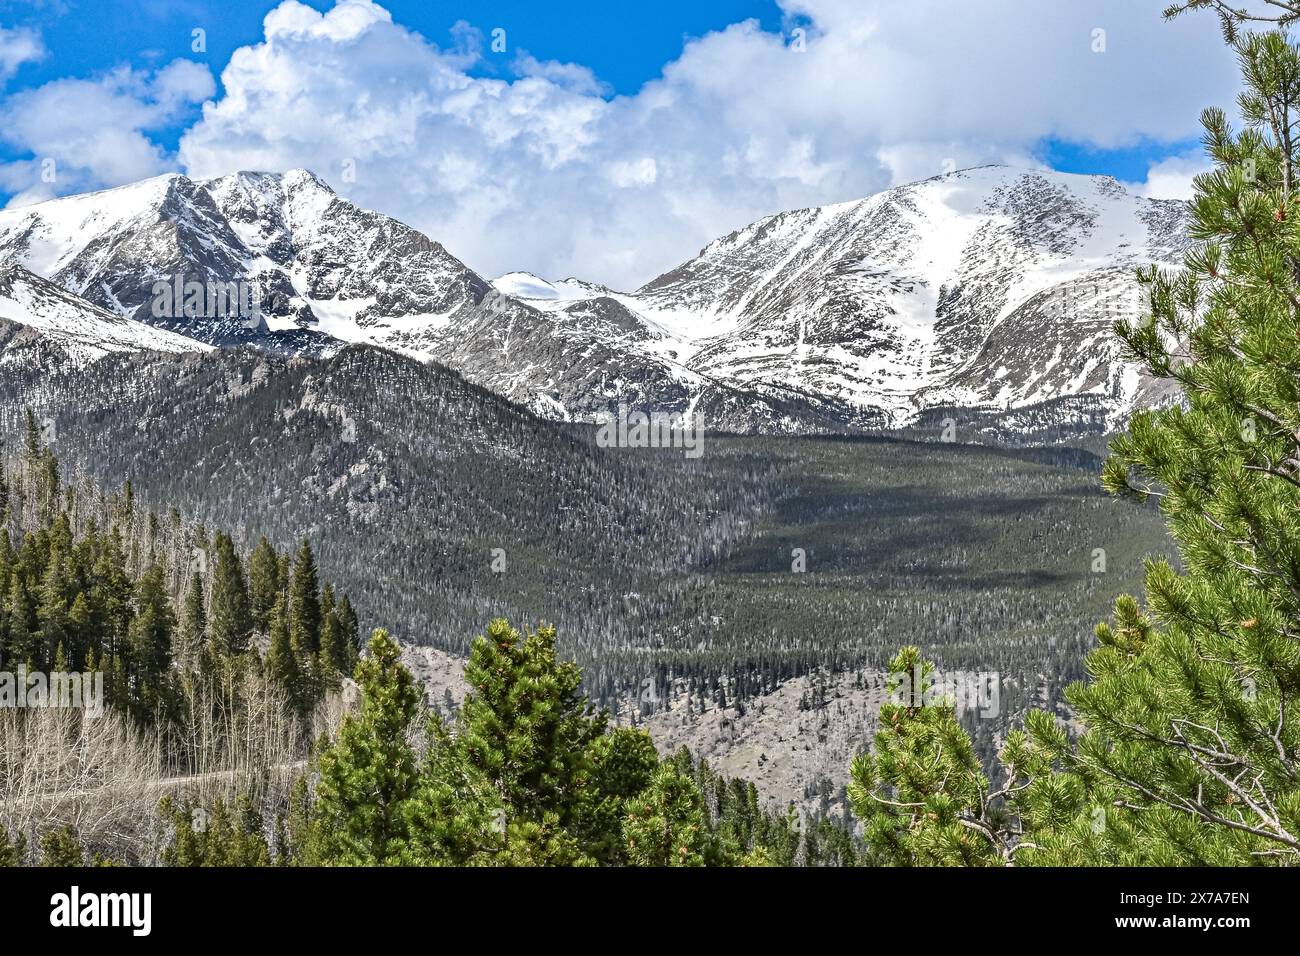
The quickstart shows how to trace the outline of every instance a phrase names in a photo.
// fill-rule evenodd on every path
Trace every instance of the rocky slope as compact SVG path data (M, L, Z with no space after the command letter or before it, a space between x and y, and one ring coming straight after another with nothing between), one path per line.
M48 343L55 344L76 364L84 365L111 353L147 350L174 353L209 350L210 346L178 334L154 328L97 307L57 285L32 273L19 265L0 267L0 319L31 330ZM10 327L10 335L21 334L22 329Z
M914 423L927 408L952 407L998 412L1085 397L1096 401L1111 427L1135 407L1162 398L1135 368L1122 362L1111 326L1117 318L1135 316L1141 307L1134 269L1152 263L1176 265L1186 245L1184 205L1134 197L1113 179L984 166L902 186L860 201L782 213L759 221L705 246L698 256L625 296L572 279L552 284L518 272L498 279L497 286L566 321L614 325L644 353L665 357L700 375L738 388L813 395L844 422L905 426Z
M128 186L0 212L0 264L18 264L109 312L216 345L249 345L284 354L329 354L346 342L364 342L445 364L471 380L549 419L591 420L620 402L648 412L700 413L711 430L794 432L911 426L933 409L958 408L997 418L990 428L1016 433L1014 412L1032 407L1037 421L1105 430L1121 422L1133 407L1162 398L1120 355L1109 325L1139 309L1133 267L1152 262L1175 264L1185 243L1183 206L1132 196L1112 179L985 166L903 186L857 202L780 213L716 240L695 258L629 294L574 279L553 283L517 272L489 283L435 241L396 220L352 206L310 172L240 173L204 181L171 174ZM244 285L256 291L257 320L207 310L157 310L157 287L178 282Z

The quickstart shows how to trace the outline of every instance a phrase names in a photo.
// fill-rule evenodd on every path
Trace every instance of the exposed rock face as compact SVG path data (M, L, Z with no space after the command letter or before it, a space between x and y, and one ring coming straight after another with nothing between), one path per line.
M902 186L864 200L773 215L709 244L696 258L626 295L575 278L554 283L516 272L489 283L430 238L396 220L352 206L310 172L240 173L200 182L177 175L0 212L0 263L19 264L104 310L217 346L247 344L285 354L329 354L345 342L366 342L446 364L472 380L546 417L589 421L619 403L647 411L700 413L713 430L795 432L912 425L929 409L955 407L991 414L1034 406L1036 419L1070 426L1083 402L1091 427L1114 428L1136 407L1162 398L1121 356L1110 323L1139 311L1136 265L1175 262L1186 243L1184 206L1132 196L1112 179L985 166ZM256 290L261 319L202 312L157 314L155 284L176 282L243 283Z

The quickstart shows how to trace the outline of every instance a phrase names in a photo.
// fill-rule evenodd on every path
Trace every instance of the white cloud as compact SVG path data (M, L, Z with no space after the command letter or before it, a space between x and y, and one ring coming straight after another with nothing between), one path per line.
M1209 171L1213 164L1202 154L1195 155L1170 157L1149 167L1146 181L1133 187L1134 191L1149 198L1187 200L1194 194L1192 182L1196 175Z
M0 165L0 187L18 193L11 206L65 193L131 182L167 171L174 163L148 134L183 116L183 111L216 91L208 68L180 59L152 73L121 67L95 79L61 79L8 96L0 107L0 139L16 149L30 153L32 158Z
M1026 168L1046 168L1046 165L1020 146L1006 144L952 141L948 142L913 142L881 146L876 156L888 171L892 183L910 182L940 174L981 164L994 163Z
M607 85L601 82L590 68L577 64L552 61L540 61L525 52L516 57L513 67L518 75L524 77L540 77L573 92L592 95L606 95L609 91Z
M406 29L370 0L343 0L325 14L289 0L266 16L264 42L237 50L222 75L225 93L184 136L178 155L187 172L206 177L240 169L313 168L352 200L410 221L487 275L518 269L549 276L576 274L622 287L634 286L682 260L716 236L776 210L862 197L889 185L984 161L1035 165L1032 146L1046 135L1106 147L1194 136L1201 107L1229 103L1236 86L1235 67L1210 17L1162 23L1158 6L1115 0L1076 6L1017 0L955 5L948 0L782 0L787 14L809 24L804 53L750 20L688 42L679 57L634 95L604 98L597 78L581 65L546 63L518 51L513 81L469 75L484 38L462 23L447 50ZM1093 30L1106 29L1106 53L1093 53ZM345 159L356 162L355 183L338 176Z
M688 42L677 59L634 95L613 96L582 64L545 62L512 47L510 80L471 74L487 44L479 31L461 22L442 47L407 29L371 0L342 0L326 13L286 0L265 16L263 42L237 50L222 73L223 95L207 104L172 158L151 139L151 131L213 93L206 68L181 62L148 76L125 70L98 79L63 80L12 96L0 108L0 136L37 157L58 153L85 188L151 175L178 161L193 176L217 175L239 169L312 168L351 199L419 226L485 275L520 269L551 276L574 274L628 288L679 262L719 235L776 210L857 198L894 184L985 161L1035 165L1034 146L1046 135L1103 148L1194 137L1201 107L1229 104L1237 85L1235 65L1210 16L1162 23L1158 4L1097 0L1088 4L1044 4L1039 0L992 0L958 5L948 0L780 0L790 22L807 26L807 41L797 53L788 39L748 20ZM1161 195L1191 175L1180 159L1155 166L1142 189ZM29 163L0 167L0 188L25 189L33 182ZM1096 29L1105 29L1105 53L1093 52ZM339 175L346 162L355 163L355 182Z
M639 159L613 162L608 169L608 176L611 182L622 188L644 187L653 185L657 179L657 164L653 158L647 156Z
M46 50L39 34L32 29L23 27L9 28L0 25L0 85L5 82L25 63L40 60L46 55Z

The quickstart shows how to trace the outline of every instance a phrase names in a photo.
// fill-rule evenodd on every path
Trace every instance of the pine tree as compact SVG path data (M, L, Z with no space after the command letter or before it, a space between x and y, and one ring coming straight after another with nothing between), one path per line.
M39 591L37 617L41 633L38 663L46 664L53 659L53 650L69 638L69 599L72 589L67 570L65 556L61 543L52 547L43 579Z
M326 851L316 816L312 793L306 776L297 776L290 788L287 807L276 823L277 837L277 865L319 866L327 862Z
M301 630L294 630L290 624L289 633L289 646L297 677L294 693L294 697L297 708L305 717L322 697L326 683L322 670L320 656L305 644L306 637Z
M882 706L873 753L862 753L852 762L849 798L854 812L863 823L865 842L874 862L882 865L905 866L935 865L946 866L1002 865L1013 860L1020 832L1006 812L1005 803L1022 782L1018 769L1008 761L1008 784L996 791L984 773L969 736L957 720L954 703L933 686L933 662L923 661L917 648L907 646L889 663L890 701ZM1004 751L1004 759L1021 746L1018 734Z
M301 715L306 713L308 702L302 674L291 644L283 596L279 596L269 616L270 633L265 665L268 676L284 688L295 711Z
M90 599L85 591L77 591L68 615L68 629L70 634L69 659L73 669L82 670L93 650L93 642L96 626Z
M340 674L350 673L350 663L346 648L343 642L342 628L336 608L332 585L326 584L322 591L321 600L321 615L319 669L323 685L331 687L338 687Z
M71 826L49 830L43 835L40 842L41 854L41 865L45 867L65 868L70 867L81 867L85 865L84 852L76 832Z
M420 709L421 695L410 672L401 665L399 648L383 630L374 631L367 656L358 667L357 678L362 694L361 713L346 716L334 744L321 753L315 819L326 860L340 865L376 865L397 857L408 834L404 806L416 787L418 771L416 758L406 736Z
M321 609L318 576L314 558L309 542L303 538L295 558L290 586L289 618L291 638L303 653L317 654L320 648Z
M0 868L16 867L22 865L26 851L25 840L20 834L17 839L12 839L7 827L0 823Z
M161 861L165 867L190 867L203 865L206 858L204 834L207 826L201 824L196 827L197 817L192 806L183 804L178 806L171 797L164 797L159 806L160 817L169 824L172 832L170 841L161 853Z
M704 862L700 850L704 837L704 827L702 799L694 781L671 764L665 764L656 771L647 789L628 800L623 832L629 858L633 864L643 866L701 866Z
M240 559L229 536L219 532L214 537L215 562L210 610L209 633L213 650L220 656L234 656L246 652L250 645L253 623L248 592Z
M1246 86L1238 102L1247 127L1234 133L1221 110L1206 110L1202 122L1214 170L1196 179L1192 233L1199 241L1179 274L1148 269L1150 317L1117 329L1131 353L1155 375L1179 384L1187 404L1135 415L1127 434L1115 441L1102 477L1107 490L1141 500L1156 497L1179 549L1183 574L1164 561L1151 562L1145 575L1146 611L1130 600L1116 604L1114 623L1098 627L1099 648L1089 657L1090 684L1073 688L1066 696L1089 732L1062 756L1083 785L1105 785L1109 822L1130 814L1145 838L1157 842L1188 828L1203 834L1182 849L1190 858L1217 864L1300 860L1300 716L1293 705L1300 691L1300 437L1300 227L1295 198L1300 52L1282 34L1244 35L1236 44ZM1044 736L1044 749L1061 744Z
M592 768L588 747L605 732L606 714L596 712L580 692L581 672L574 662L556 660L554 627L545 627L522 634L502 618L490 622L487 633L474 641L464 675L471 690L463 704L457 730L471 766L494 780L510 820L522 819L540 823L553 813L561 826L569 826L579 808L578 793Z
M268 632L270 625L270 613L282 589L279 573L279 555L264 535L250 557L248 578L251 612L255 627L262 633Z
M102 659L114 657L125 638L132 614L132 585L126 570L126 560L120 531L115 525L111 530L95 563L93 574L96 583L92 590L93 603L101 610L102 626L97 652Z
M198 660L201 650L206 646L207 632L207 621L203 583L201 575L196 571L192 574L186 596L181 620L178 658L190 667Z
M35 607L21 574L13 574L8 601L8 632L6 652L7 662L14 665L25 664L35 664L38 650L38 628Z
M39 458L42 452L42 443L40 437L40 429L33 410L27 406L24 410L24 430L23 459L26 464L33 465Z
M128 630L128 651L133 679L133 702L142 716L152 714L157 706L166 701L172 657L172 637L175 626L174 614L166 591L164 574L161 565L153 564L138 583L137 611Z
M339 640L343 665L340 669L344 674L351 674L355 668L359 658L359 623L357 615L347 595L345 594L339 597L336 607L337 618L339 625Z
M623 865L627 863L627 845L622 836L622 824L628 800L649 787L659 765L658 753L651 738L645 731L619 727L597 738L589 748L591 772L583 792L583 802L573 829L585 851L600 865Z
M242 794L233 809L219 797L208 808L196 803L176 804L170 797L163 800L159 807L160 813L172 831L171 840L161 853L162 865L177 867L265 867L271 864L269 847L263 833L263 818L247 794Z
M507 814L494 782L465 759L464 749L435 714L427 724L426 749L415 788L403 807L403 820L407 835L400 845L392 862L408 866L457 865L492 865L504 862L506 849L510 841L507 832ZM520 834L516 830L516 849Z

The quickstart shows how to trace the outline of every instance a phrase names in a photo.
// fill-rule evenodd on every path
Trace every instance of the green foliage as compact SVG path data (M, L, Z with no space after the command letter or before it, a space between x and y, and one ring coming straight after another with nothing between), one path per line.
M250 607L255 627L265 632L270 626L270 613L285 586L279 575L280 559L274 547L264 535L250 556L249 567L249 583Z
M303 678L299 661L291 643L283 595L279 595L269 615L269 635L265 664L268 675L288 691L290 702L299 713L304 713L310 702L309 688Z
M14 867L22 865L26 852L26 840L21 834L16 839L11 837L7 827L0 825L0 868Z
M400 650L384 631L376 630L370 639L367 656L358 667L356 678L364 691L360 713L346 716L335 743L321 754L316 813L323 843L322 852L332 862L344 865L371 865L386 862L398 854L407 832L405 802L414 794L418 776L417 758L406 736L421 705L421 695L409 671L400 664Z
M659 764L658 754L649 735L641 730L619 727L593 741L589 750L591 766L584 798L578 811L574 829L591 855L600 865L623 865L631 862L622 830L628 801L644 791L650 786Z
M0 459L5 508L0 517L0 669L55 672L103 673L105 702L113 712L129 715L143 752L152 747L169 776L211 772L214 761L242 772L259 759L299 759L307 754L300 737L321 698L322 687L297 680L297 660L283 686L291 706L286 712L277 682L263 682L240 557L230 537L185 525L177 511L164 522L139 507L129 484L116 494L105 494L89 483L62 485L57 462L33 430L19 459ZM36 858L72 859L74 841L55 824L40 823ZM355 648L356 616L349 603L327 584L343 640ZM77 852L98 864L104 833L88 832ZM211 812L230 817L237 832L239 808L227 803ZM0 856L23 858L7 836L0 844ZM277 574L276 601L288 601L287 589ZM26 733L22 712L6 732ZM254 859L236 847L232 859ZM259 566L268 565L266 547Z
M218 531L214 540L215 570L210 613L210 634L214 653L219 656L234 656L247 652L250 642L253 624L250 600L240 559L229 536Z
M275 818L275 836L276 861L278 865L319 866L325 861L325 850L320 829L316 824L314 801L306 776L297 776L289 791L286 809Z
M647 789L628 800L623 832L630 861L639 866L698 866L704 863L700 848L704 837L702 798L694 781L670 763L656 769Z
M501 862L507 839L507 815L498 790L493 781L470 764L457 740L435 715L431 715L426 727L426 746L417 783L411 798L403 808L406 837L392 862L402 865L426 866L447 865L493 865Z
M934 664L922 660L917 647L904 648L889 666L891 701L882 706L874 753L862 753L852 763L849 796L855 814L863 821L866 845L877 863L892 865L995 865L1009 860L1011 847L1005 827L996 820L996 798L967 733L958 722L952 701L926 699Z
M90 485L64 486L58 481L58 461L29 428L22 457L17 462L0 460L0 483L5 488L6 513L0 516L0 666L45 671L104 670L108 703L132 713L141 723L166 725L186 706L184 698L196 671L233 666L251 652L256 620L239 553L229 535L184 528L178 513L165 530L153 514L138 510L129 484L117 495L103 495ZM320 593L329 595L333 653L323 662L312 649L299 650L290 665L278 660L271 670L281 676L297 712L306 718L326 689L316 676L328 664L331 688L339 686L337 668L355 666L357 617L346 595L337 596L327 582ZM281 582L279 554L263 539L255 556L258 601L289 602L289 588ZM309 590L318 580L306 541L298 551L306 560L297 582L298 602L310 612ZM320 636L308 634L303 639L311 646Z
M80 867L85 865L85 855L75 830L70 826L47 831L40 840L41 866L48 867Z
M128 679L131 690L128 705L146 717L166 707L172 698L172 637L175 626L175 618L165 584L162 567L155 564L146 571L136 586L136 612L127 630Z
M202 576L197 571L191 575L190 585L186 595L180 622L178 659L188 666L197 660L207 641L207 614Z
M510 820L521 819L539 823L554 814L562 826L571 824L576 805L572 794L586 782L591 770L589 748L606 730L606 715L596 712L580 692L581 673L573 661L558 661L555 652L555 630L551 626L522 634L500 618L491 622L485 635L475 641L465 669L465 678L472 691L462 706L457 735L471 768L492 778Z
M218 797L209 808L193 803L178 803L167 797L160 804L160 814L172 831L172 839L162 852L162 865L186 867L267 867L271 862L270 849L263 833L263 816L246 794L231 809Z
M308 541L303 538L295 557L289 593L288 615L291 641L301 654L319 652L321 620L321 609L318 576L314 556Z
M1089 657L1090 682L1071 688L1066 698L1088 728L1075 747L1061 754L1064 767L1083 783L1104 786L1110 804L1095 853L1108 860L1133 858L1135 839L1146 857L1223 865L1300 859L1300 718L1292 705L1300 691L1300 522L1300 230L1295 210L1296 103L1300 96L1300 51L1281 34L1241 35L1235 44L1246 86L1237 103L1247 128L1236 133L1218 109L1204 113L1205 141L1215 169L1196 178L1192 233L1199 241L1179 274L1147 272L1151 316L1144 322L1117 328L1132 355L1181 386L1186 405L1137 415L1128 432L1114 442L1103 480L1112 493L1157 498L1183 561L1183 575L1164 562L1153 562L1146 573L1146 611L1130 600L1117 603L1113 623L1097 628L1098 648Z
M453 724L421 710L412 679L398 659L395 645L378 631L357 673L363 700L360 715L347 717L337 740L322 751L314 804L304 784L297 790L288 819L281 824L291 860L340 864L546 866L613 865L792 865L802 846L795 818L762 811L753 785L719 776L684 750L661 762L648 735L633 728L607 728L607 714L595 711L581 691L576 665L556 658L554 629L522 633L498 619L478 641L465 673L471 690ZM854 853L822 826L827 853L807 848L809 862L853 862ZM409 742L422 721L426 741L418 758Z

